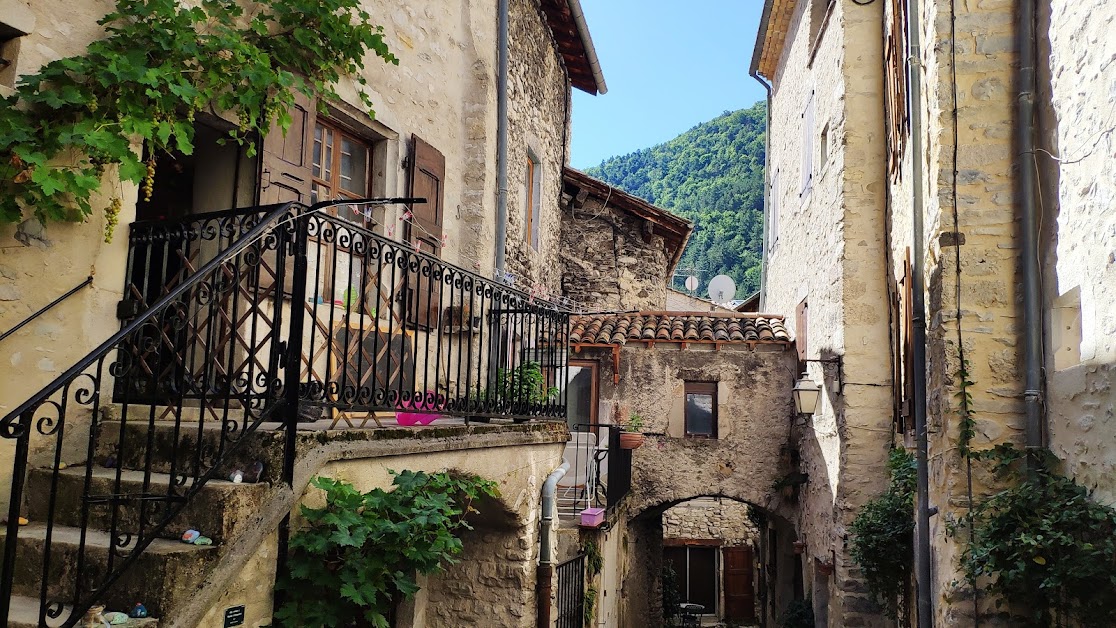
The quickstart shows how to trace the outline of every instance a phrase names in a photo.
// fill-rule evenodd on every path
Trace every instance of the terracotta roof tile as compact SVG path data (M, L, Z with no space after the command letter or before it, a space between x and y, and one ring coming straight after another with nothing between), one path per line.
M700 341L704 342L789 344L791 340L781 317L768 315L700 313L683 312L671 313L628 312L579 315L571 316L571 333L570 342L574 344L605 344L622 345L630 341Z

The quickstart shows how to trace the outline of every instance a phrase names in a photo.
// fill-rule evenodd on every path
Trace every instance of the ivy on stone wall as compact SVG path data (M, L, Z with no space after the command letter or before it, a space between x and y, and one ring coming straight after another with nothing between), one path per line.
M889 488L884 494L868 502L860 509L851 526L852 540L851 556L862 570L865 582L876 599L893 620L905 615L908 584L912 573L914 550L914 500L916 485L916 469L913 457L903 449L895 448L889 454L888 467L890 475Z
M1046 450L1029 454L1009 445L1005 445L973 455L993 462L998 473L1009 475L1009 487L977 503L951 529L970 528L972 539L961 565L969 580L987 579L984 589L996 597L997 606L1008 605L1015 625L1042 627L1079 626L1083 628L1116 627L1116 510L1092 500L1086 488L1055 471L1059 460Z
M290 539L287 573L278 574L277 587L284 595L284 603L275 613L276 626L337 628L364 627L388 628L392 607L401 598L413 596L419 589L416 574L432 574L455 562L463 548L459 533L471 527L464 518L474 510L473 503L480 498L498 496L496 483L476 477L460 477L445 473L429 474L421 472L404 471L394 475L392 491L377 489L363 494L348 483L329 478L317 477L310 484L325 491L326 505L321 508L300 508L307 525Z
M115 9L99 21L107 36L90 44L85 54L52 61L35 74L22 77L15 95L0 100L0 223L19 222L30 215L44 224L49 221L84 221L93 211L92 194L100 188L106 168L116 166L120 182L143 183L143 193L150 197L155 161L151 156L163 151L193 152L194 114L207 110L239 120L239 127L229 132L227 140L247 144L250 156L254 152L253 139L264 135L275 124L285 130L292 120L287 112L299 92L336 100L335 86L343 78L352 78L365 104L372 108L360 71L369 55L397 64L383 40L382 28L374 24L359 0L205 0L187 4L172 0L116 0ZM107 240L120 208L119 183L107 206ZM147 161L133 149L138 142L146 147Z
M959 450L966 463L981 462L989 464L991 473L1007 487L980 501L970 494L970 511L948 527L955 538L961 529L967 529L968 547L961 561L962 570L973 587L983 578L982 589L995 596L997 608L1007 605L1014 624L1037 627L1078 626L1088 628L1116 625L1116 509L1093 501L1087 489L1057 471L1061 462L1048 450L1024 451L1007 442L987 449L973 450L971 443L976 431L969 362L963 360L957 374L959 410Z

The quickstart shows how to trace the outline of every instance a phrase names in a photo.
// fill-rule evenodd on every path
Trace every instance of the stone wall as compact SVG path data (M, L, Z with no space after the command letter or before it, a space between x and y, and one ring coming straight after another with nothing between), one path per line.
M1046 318L1049 335L1046 350L1047 424L1050 446L1080 482L1095 490L1095 498L1107 504L1116 504L1116 215L1111 211L1116 194L1116 174L1110 164L1115 150L1113 97L1116 92L1116 43L1109 30L1116 17L1116 6L1102 0L1075 2L1057 0L1043 6L1039 32L1049 37L1049 58L1040 68L1040 103L1047 106L1040 144L1050 153L1039 155L1040 181L1047 183L1042 201L1048 212L1044 235Z
M662 236L652 235L648 242L642 236L644 221L623 210L605 204L604 200L590 195L580 209L563 202L560 248L562 264L562 293L589 311L626 311L664 308L670 269Z
M562 168L567 163L570 116L570 92L563 62L554 47L554 39L539 6L541 0L512 0L510 21L511 63L509 82L508 195L508 222L507 247L508 269L532 281L532 285L517 286L528 291L535 284L543 285L551 293L560 294L559 236L562 213L559 205L563 189ZM540 245L538 250L531 248L526 231L527 161L530 153L540 166ZM495 158L488 161L494 177Z
M375 107L375 120L363 118L371 132L383 138L375 151L374 178L384 196L406 196L407 176L403 165L413 134L430 143L445 156L444 229L448 240L442 259L488 276L494 263L496 181L496 5L474 0L450 5L432 0L406 3L366 0L367 10L385 27L385 43L400 60L398 67L373 60L364 70ZM9 412L119 329L115 305L122 299L129 223L135 219L136 185L119 186L123 207L114 242L102 243L103 216L98 210L83 224L0 226L0 329L7 329L94 273L93 284L5 341L6 358L0 364L0 416ZM557 253L562 168L567 158L569 82L537 0L515 0L512 4L510 107L509 267L532 284L541 283L553 292L559 288ZM53 59L78 54L104 31L96 23L114 4L108 0L3 0L3 17L20 13L22 22L32 24L31 33L21 39L15 70L27 75ZM527 149L533 150L543 172L541 248L537 253L522 247L522 192ZM0 443L0 508L9 489L10 442ZM337 87L347 108L363 116L352 81L344 81ZM380 218L401 237L401 208L391 206ZM94 198L94 207L108 206L107 198Z
M687 539L720 540L724 546L758 545L759 529L749 516L750 508L747 504L730 500L715 498L700 498L679 504L668 509L662 514L663 535L664 539Z
M770 211L778 207L778 234L768 240L764 309L786 315L788 327L797 326L796 309L806 302L805 330L795 330L795 337L806 336L806 358L817 360L842 356L842 366L809 362L804 370L824 388L816 411L797 435L802 472L810 477L800 496L794 521L807 547L805 580L808 594L814 585L814 559L827 563L836 558L836 576L816 581L815 600L829 597L828 616L815 604L821 622L831 626L872 625L877 609L864 595L844 540L845 530L861 504L884 490L892 414L885 227L883 196L885 170L883 144L881 23L884 3L832 3L826 16L810 14L826 10L827 2L799 2L786 27L786 43L773 84L767 172Z

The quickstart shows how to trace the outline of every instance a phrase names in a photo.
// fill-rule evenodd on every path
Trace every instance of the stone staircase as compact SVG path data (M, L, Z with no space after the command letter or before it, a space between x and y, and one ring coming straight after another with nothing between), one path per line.
M109 420L102 424L102 440L115 444L111 449L99 443L93 464L73 463L56 473L50 468L32 468L28 474L24 511L31 524L20 527L9 628L37 628L43 577L44 544L49 533L51 542L45 599L72 602L79 577L89 583L91 573L103 578L110 561L111 531L115 528L120 544L112 561L118 565L135 545L142 509L150 522L161 520L166 501L149 498L166 494L174 473L178 474L180 495L190 489L196 478L180 476L182 469L194 469L199 439L204 459L213 459L221 443L220 422L212 421L199 431L196 423L155 422L153 431L146 420L127 423L121 437L119 421ZM126 611L139 602L147 608L151 617L172 617L176 607L193 595L222 557L223 547L259 512L280 469L272 461L282 454L282 434L262 429L244 436L249 440L202 487L115 582L101 601L109 611ZM227 478L232 469L247 469L255 459L265 461L265 477L255 484L229 482ZM197 546L181 542L182 532L192 528L213 539L213 546ZM157 626L157 619L133 620L125 626ZM66 608L62 617L47 620L47 626L60 626L70 611ZM95 502L113 495L126 498L115 503ZM103 466L110 454L118 459L114 469ZM89 490L84 490L88 472Z

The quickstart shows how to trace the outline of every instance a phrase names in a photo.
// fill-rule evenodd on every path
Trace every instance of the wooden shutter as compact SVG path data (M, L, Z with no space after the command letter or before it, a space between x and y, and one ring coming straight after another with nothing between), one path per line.
M293 201L310 204L311 198L311 171L315 114L314 101L300 93L296 92L295 102L289 111L292 121L285 134L279 127L273 128L262 141L260 153L260 170L258 194L260 204L267 205ZM292 259L288 256L279 259L273 250L263 254L259 271L258 284L263 294L269 294L278 281L280 275L284 276L283 293L287 296L292 295L293 271Z
M290 201L298 201L309 205L311 188L311 160L315 119L315 102L297 91L295 102L289 111L292 121L286 133L278 128L272 129L263 141L261 150L260 203L265 205Z
M799 361L804 365L804 361L807 359L808 323L808 305L806 300L802 300L796 309L795 342Z
M426 254L440 257L444 215L443 209L445 170L445 158L438 150L417 136L413 136L409 173L409 197L426 198L426 203L415 203L411 209L413 217L406 236L417 249ZM411 292L408 298L408 322L422 328L430 328L436 325L439 316L440 296L440 285L419 273L413 273L409 276L408 287Z

